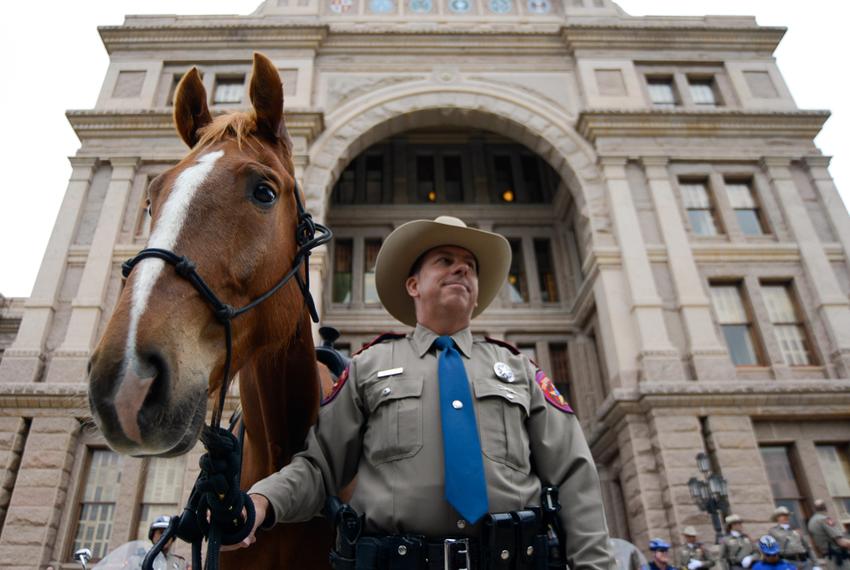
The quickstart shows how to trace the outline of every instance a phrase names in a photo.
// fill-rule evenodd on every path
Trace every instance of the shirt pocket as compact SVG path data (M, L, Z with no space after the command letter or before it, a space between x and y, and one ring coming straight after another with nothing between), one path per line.
M365 390L365 397L370 415L364 437L364 452L373 465L415 456L423 446L422 410L421 399L423 388L423 377L393 376L382 379L377 379L369 383Z
M526 424L530 407L530 401L527 389L524 385L510 384L489 378L476 378L472 383L477 404L479 428L483 453L489 458L526 474L530 472L530 447Z

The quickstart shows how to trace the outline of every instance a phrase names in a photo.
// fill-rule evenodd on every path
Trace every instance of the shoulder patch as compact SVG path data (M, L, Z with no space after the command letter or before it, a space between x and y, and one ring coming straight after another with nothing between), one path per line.
M350 364L338 378L334 384L330 393L326 397L321 400L320 407L322 407L332 402L341 390L344 385L348 380L349 374Z
M521 353L517 347L506 341L485 336L485 341L489 343L497 345L507 349L514 355L520 355Z
M329 394L321 400L320 406L322 407L332 402L341 390L348 379L350 364L338 378L334 384ZM356 352L352 356L356 356L372 346L390 340L403 338L407 335L403 333L386 332L379 335L368 343L364 345Z
M575 413L570 406L557 389L554 383L542 370L538 369L535 375L535 381L543 392L546 400L555 407L563 412L573 414Z

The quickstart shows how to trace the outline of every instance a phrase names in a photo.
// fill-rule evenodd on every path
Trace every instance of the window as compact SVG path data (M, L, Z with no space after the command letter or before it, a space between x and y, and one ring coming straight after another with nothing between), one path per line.
M242 102L244 91L244 84L245 80L244 76L236 76L230 77L225 76L221 77L216 77L213 100L213 104L238 104Z
M842 509L844 514L840 518L850 515L850 445L844 444L824 444L816 446L820 465L830 493L835 501Z
M762 291L770 320L785 363L791 366L805 366L813 364L811 345L794 299L790 283L776 283L768 284L762 283Z
M761 445L760 450L770 484L775 507L784 506L791 512L791 523L793 527L799 528L805 519L802 507L802 498L790 457L790 447L785 445Z
M416 181L417 197L419 202L436 202L437 199L434 155L419 155L416 159Z
M731 205L734 210L738 224L742 232L746 235L752 236L763 235L764 232L759 208L753 194L752 183L749 181L743 181L725 180L725 185L728 197Z
M743 302L739 284L715 284L710 287L713 306L718 318L733 363L737 366L755 365L759 364L753 338L749 316Z
M534 239L534 248L541 298L544 303L553 302L559 302L559 297L558 288L553 265L553 259L551 253L551 245L549 239Z
M166 102L166 106L173 106L177 87L183 75L181 74L173 74Z
M351 161L342 172L333 190L332 199L334 204L350 205L371 204L379 204L392 201L390 182L392 178L392 172L390 168L390 158L387 145L375 145Z
M690 225L694 234L700 236L711 236L719 234L713 206L709 195L706 181L679 181L685 208Z
M342 173L333 193L334 201L338 204L356 204L356 169L355 162L351 162Z
M688 81L691 97L695 105L703 107L717 107L719 103L716 92L714 79L710 77L688 77Z
M338 238L334 240L334 260L332 294L332 301L335 303L350 303L352 291L352 271L353 249L353 240L349 239L340 239Z
M186 461L185 457L176 457L172 458L152 458L148 460L146 470L144 487L137 531L137 539L146 541L149 527L155 518L162 515L173 515L179 511L180 498L182 489Z
M464 202L464 196L462 158L458 155L443 156L443 174L445 194L445 198L447 202Z
M557 343L550 343L549 348L550 360L552 368L550 372L552 381L554 382L558 390L569 403L574 405L571 389L571 381L569 367L568 349L566 343L561 342Z
M378 253L383 240L379 239L366 239L364 243L365 250L364 279L364 302L368 304L375 304L379 303L375 280L375 265Z
M383 154L377 154L375 155L367 155L365 158L365 176L366 204L382 203L384 168Z
M522 241L519 239L509 239L512 255L511 264L507 281L509 290L510 301L514 303L528 303L529 299L527 281L524 266L525 268L522 252Z
M657 107L664 107L671 108L677 106L677 101L672 77L668 76L666 77L651 77L647 78L647 83L652 104Z
M115 506L121 475L121 456L111 450L95 449L90 451L90 459L85 480L85 485L81 500L76 535L74 542L73 551L85 547L91 549L94 559L100 559L105 556L111 535Z
M513 175L512 161L510 155L500 155L493 156L493 169L495 188L497 194L501 199L502 202L511 203L516 201L516 193Z

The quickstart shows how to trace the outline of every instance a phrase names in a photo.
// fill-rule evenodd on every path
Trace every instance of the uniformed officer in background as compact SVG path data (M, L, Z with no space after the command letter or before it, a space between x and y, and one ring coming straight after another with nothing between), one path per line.
M808 530L814 544L822 556L827 559L827 566L829 570L850 570L850 539L846 538L831 517L827 516L827 507L823 500L819 499L814 502L815 513L808 522Z
M679 570L681 569L670 565L668 552L670 548L670 544L660 538L650 539L649 548L652 553L652 558L649 563L649 570Z
M692 526L685 526L682 531L683 539L683 544L676 548L673 562L678 568L691 570L706 569L715 565L715 561L710 559L704 547L703 543L697 540L697 530Z
M357 544L357 567L466 569L466 560L443 562L443 551L463 539L471 551L472 568L488 567L478 563L487 553L476 546L484 528L533 506L541 505L541 483L557 487L561 500L559 520L564 527L566 560L571 570L614 570L597 473L579 422L550 379L518 350L501 342L473 336L469 322L489 305L505 283L511 260L510 245L502 235L467 227L460 219L443 215L434 220L417 220L401 225L385 239L376 262L376 285L381 302L390 314L415 330L406 335L386 335L356 356L321 407L317 423L309 432L306 450L296 455L291 464L253 486L248 492L257 509L257 525L307 520L320 514L327 495L335 495L357 475L351 506L365 517L363 536ZM513 561L541 555L532 548L514 549L514 534L496 540L496 563L509 564ZM452 551L452 560L467 547ZM254 542L253 533L242 544Z
M724 519L727 525L728 533L721 541L720 559L725 562L729 570L738 570L742 568L749 568L753 562L759 558L758 552L755 545L752 540L747 534L743 532L743 523L741 517L735 514L731 514Z
M187 570L187 561L182 557L170 552L171 548L174 543L174 539L170 539L163 547L161 553L157 556L156 560L164 559L165 563L164 570ZM166 528L168 528L171 517L164 515L155 518L150 525L148 533L149 540L154 544L158 542Z
M778 506L774 512L772 518L777 524L768 530L768 534L774 538L779 546L781 558L788 560L800 570L814 563L815 558L807 539L799 530L791 527L790 522L790 511L784 506Z

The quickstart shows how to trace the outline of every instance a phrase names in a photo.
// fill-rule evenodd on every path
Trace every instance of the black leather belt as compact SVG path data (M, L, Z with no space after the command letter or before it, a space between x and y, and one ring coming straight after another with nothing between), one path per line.
M401 535L403 536L363 537L357 542L355 570L474 570L480 568L480 545L477 540L466 538L448 538L441 540L429 540L421 536Z

